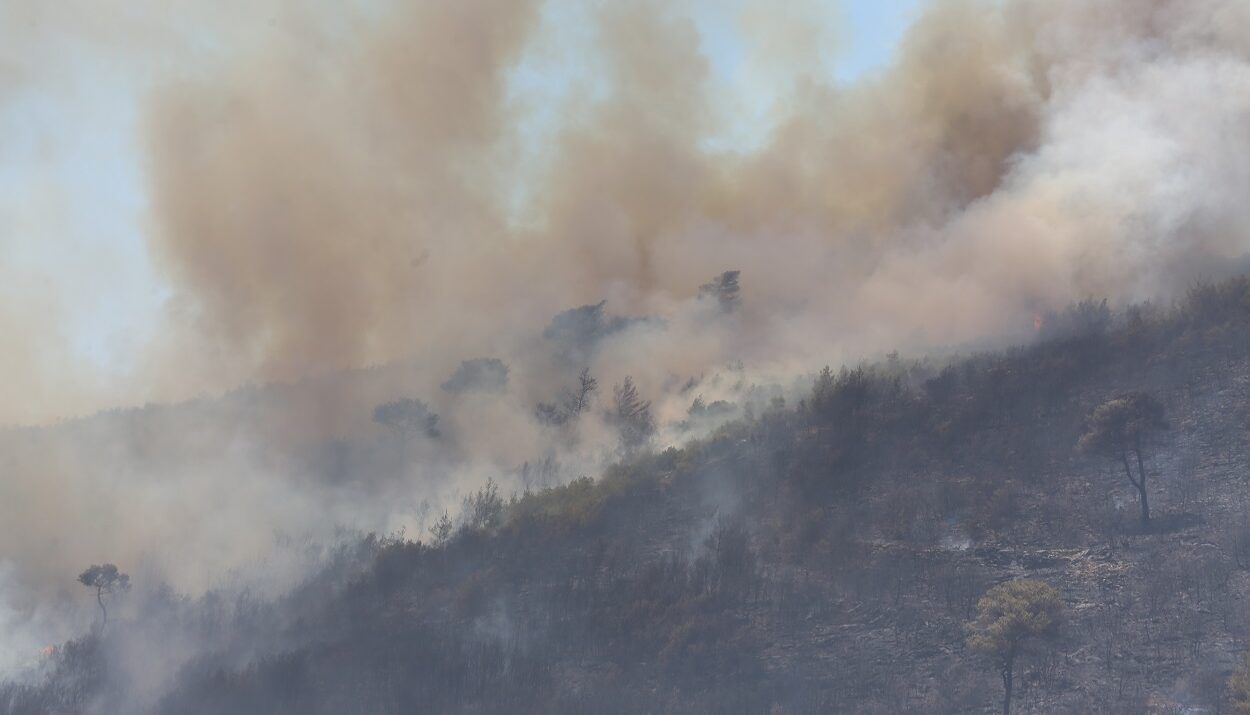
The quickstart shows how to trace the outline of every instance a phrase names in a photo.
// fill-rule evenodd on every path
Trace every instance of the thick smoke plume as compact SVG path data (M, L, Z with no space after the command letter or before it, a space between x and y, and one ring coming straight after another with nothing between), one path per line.
M147 245L171 292L160 337L143 349L127 388L137 401L181 399L275 380L293 385L240 392L218 403L135 413L5 436L0 501L16 513L0 518L0 564L7 596L21 608L90 562L144 562L182 589L203 589L275 545L275 533L329 537L335 527L424 529L440 509L489 477L558 455L566 476L590 472L616 453L599 412L576 428L553 429L532 419L534 404L558 398L588 365L601 382L600 400L628 374L655 404L660 424L677 424L698 393L712 403L740 384L782 384L829 362L1026 335L1035 315L1085 297L1167 300L1189 285L1238 265L1250 244L1250 8L1238 0L1032 0L931 2L889 65L849 86L825 78L829 40L805 20L817 4L720 3L746 38L740 81L764 108L742 111L700 40L697 2L578 3L561 0L470 0L414 3L231 3L177 18L161 3L102 19L93 5L18 3L0 37L40 56L21 35L34 26L82 34L101 55L142 69L151 87L139 112L149 197ZM0 326L32 347L0 355L13 422L36 413L28 381L50 350L25 314L0 306ZM376 404L401 397L422 398L441 418L442 443L414 437L397 464L371 414ZM604 301L625 327L577 350L583 364L568 365L543 331L561 311ZM499 360L507 389L446 391L464 360ZM729 270L741 270L741 303L729 312L699 296L701 285ZM334 371L392 365L343 378ZM0 103L9 74L0 53ZM758 124L741 140L741 115Z
M667 313L719 269L745 267L748 305L736 350L757 361L961 341L1026 326L1032 313L1095 293L1119 300L1162 297L1243 251L1246 140L1238 135L1247 112L1246 11L1237 2L935 2L906 38L893 67L848 88L805 74L775 107L775 127L754 150L710 149L722 123L708 61L692 20L668 2L598 7L584 28L591 79L561 96L549 140L533 150L525 96L512 97L514 68L567 28L542 23L540 2L420 3L349 31L317 12L254 53L241 53L220 73L176 83L153 96L147 125L154 207L153 249L175 283L198 337L214 347L193 352L237 371L224 380L285 378L416 354L445 368L490 349L509 333L537 330L557 309L610 297L624 314Z

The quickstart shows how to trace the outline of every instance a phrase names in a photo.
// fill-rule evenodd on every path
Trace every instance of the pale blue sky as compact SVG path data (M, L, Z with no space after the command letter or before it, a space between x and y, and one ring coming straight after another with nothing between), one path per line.
M132 358L149 339L168 293L147 253L144 235L147 198L138 126L144 69L80 51L63 37L55 37L56 49L40 48L58 54L55 71L18 85L6 94L0 82L0 129L8 140L0 148L0 281L0 300L28 302L18 308L49 312L46 331L60 333L77 357L106 369ZM838 82L853 83L886 63L923 0L854 0L829 7L838 43L827 70ZM731 18L720 17L713 8L695 18L717 81L732 83L741 65L743 48ZM517 84L541 92L557 92L562 77L522 69ZM750 141L751 125L725 141ZM44 300L29 300L32 290Z
M847 35L848 44L836 70L837 77L844 81L851 81L873 70L888 61L898 41L923 4L923 0L856 0L846 3L843 11L850 26Z

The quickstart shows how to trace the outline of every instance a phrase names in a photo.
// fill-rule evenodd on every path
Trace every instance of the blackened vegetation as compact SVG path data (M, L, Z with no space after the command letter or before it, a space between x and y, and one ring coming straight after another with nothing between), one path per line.
M373 417L374 421L394 431L405 438L419 434L432 438L440 437L439 416L431 411L426 403L420 400L406 398L376 406Z
M441 436L439 425L439 415L431 411L426 403L418 399L405 398L379 405L375 408L373 415L374 422L388 429L394 438L397 457L397 470L402 473L410 457L410 451L414 438L421 437L435 439Z
M616 386L613 391L613 404L605 416L608 423L616 427L619 433L621 449L624 454L631 454L648 444L656 429L656 424L651 409L651 401L643 399L631 377L627 376L620 385Z
M562 425L576 420L590 408L598 390L598 380L591 375L589 368L583 368L577 377L576 384L571 388L565 391L561 401L548 403L540 401L535 410L535 417L541 423L554 426Z
M674 428L679 432L688 432L701 424L708 424L717 425L722 423L737 412L738 408L735 404L722 400L715 400L709 404L700 393L692 402L687 411L687 419L678 423Z
M654 318L632 318L607 314L605 310L607 300L598 303L573 308L557 314L543 332L543 336L552 346L557 361L571 365L586 366L603 340L636 326L657 322Z
M737 270L731 270L722 273L706 284L700 286L699 293L700 298L715 300L718 307L723 313L731 313L737 310L741 303L739 278L741 272Z
M507 389L509 370L508 366L497 358L476 358L463 361L453 375L440 386L442 390L455 394L474 392L499 393Z
M1213 712L1245 699L1245 677L1228 678L1250 644L1250 434L1250 280L1198 287L1175 308L1141 307L1089 321L1033 345L937 365L893 358L881 364L821 372L810 395L792 410L779 405L721 429L710 438L655 454L642 449L601 476L504 497L492 483L465 502L464 515L425 543L371 537L287 598L214 621L214 637L149 708L156 713L844 713L1100 712L1137 713ZM117 663L104 655L141 625L119 620L105 632L65 646L45 683L0 690L0 708L9 713L88 712L117 693ZM1169 427L1131 468L1150 479L1151 527L1139 527L1137 491L1117 461L1076 449L1103 405L1145 393L1166 411ZM993 586L1024 578L1047 620L1017 640L997 638L996 622L1019 611L995 604L1020 595ZM203 603L165 605L193 622ZM611 409L637 404L618 385Z

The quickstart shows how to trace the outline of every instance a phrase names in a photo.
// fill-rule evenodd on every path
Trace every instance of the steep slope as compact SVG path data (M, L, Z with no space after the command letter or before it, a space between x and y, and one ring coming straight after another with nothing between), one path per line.
M987 587L1019 576L1044 580L1062 592L1065 616L1057 637L1027 650L1019 666L1015 713L1214 712L1223 699L1226 676L1250 644L1250 439L1250 280L1195 288L1185 303L1167 310L1145 306L1114 316L1092 301L1048 320L1036 345L959 360L940 370L901 359L820 376L809 398L726 426L710 439L625 461L599 477L507 498L488 486L472 497L457 530L434 543L373 537L343 547L318 575L281 600L147 597L136 618L64 646L45 682L0 690L3 712L314 713L466 712L471 713L995 713L1000 695L995 669L966 646L966 629ZM1147 452L1155 516L1149 529L1138 524L1133 491L1115 462L1075 451L1087 415L1101 402L1129 390L1148 390L1164 403L1172 429ZM166 683L138 689L135 649L154 642L179 644L196 653Z

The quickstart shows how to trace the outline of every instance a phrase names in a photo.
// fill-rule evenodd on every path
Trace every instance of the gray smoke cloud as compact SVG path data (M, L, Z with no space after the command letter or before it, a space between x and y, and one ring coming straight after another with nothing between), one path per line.
M1193 282L1242 266L1250 223L1250 7L1238 0L955 0L932 2L907 33L892 64L850 86L827 80L822 64L837 36L808 21L819 2L787 8L748 0L723 5L747 39L747 82L769 87L771 129L747 145L725 145L736 107L724 97L690 15L699 3L506 0L349 5L275 2L171 12L155 3L129 13L101 13L94 3L10 3L8 28L50 27L85 36L100 55L136 65L155 61L140 121L151 204L147 239L152 259L171 287L166 324L107 402L181 399L274 380L290 385L238 392L221 401L103 417L50 430L5 434L0 500L13 512L0 521L0 614L31 608L89 562L146 563L180 589L199 590L275 548L283 534L330 539L336 527L421 530L429 516L484 481L555 453L567 476L589 473L615 454L610 428L596 415L560 432L532 420L534 404L557 397L577 376L541 335L556 313L606 299L611 314L642 319L601 339L582 359L600 380L602 400L628 374L653 401L662 425L685 420L692 399L740 401L750 385L786 385L824 363L1028 335L1034 315L1093 294L1113 301L1168 300ZM37 315L10 307L40 300L15 284L0 288L0 330L27 340L31 350L0 351L10 420L24 420L36 402L82 409L88 377L39 401L32 391L72 372ZM400 396L425 399L446 426L442 443L416 443L413 462L397 473L371 409ZM0 30L0 83L32 81L53 58L11 29ZM462 392L439 389L463 360L496 355L508 366L506 388ZM741 308L726 316L699 299L699 287L725 270L741 269ZM529 96L516 73L528 63L566 69L574 77L557 96Z

